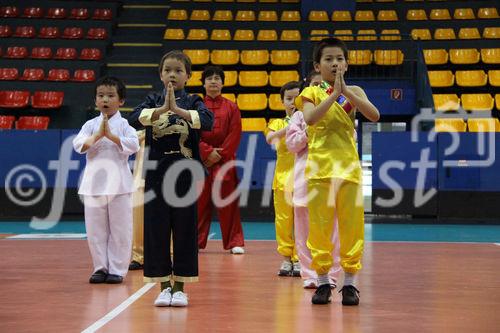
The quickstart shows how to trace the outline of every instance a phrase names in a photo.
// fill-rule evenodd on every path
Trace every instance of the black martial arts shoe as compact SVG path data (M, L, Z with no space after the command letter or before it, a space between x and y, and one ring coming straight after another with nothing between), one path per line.
M122 283L123 279L123 277L118 275L110 274L108 274L106 278L106 283L111 284L118 284Z
M359 303L359 290L355 287L351 285L347 285L342 288L338 293L342 292L342 304L347 306L358 305Z
M331 292L331 288L329 284L324 284L319 286L312 298L312 303L315 304L327 304L331 301L331 297L332 293Z
M104 283L105 282L107 277L107 273L101 270L99 270L94 273L93 273L89 279L89 283L94 284L100 283Z
M136 261L132 261L129 265L129 270L139 270L143 269L143 265Z

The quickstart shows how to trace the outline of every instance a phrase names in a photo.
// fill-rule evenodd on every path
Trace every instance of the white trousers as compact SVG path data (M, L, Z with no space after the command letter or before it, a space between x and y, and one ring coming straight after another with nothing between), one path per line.
M128 271L128 267L130 262L132 242L132 197L130 193L117 195L84 196L85 216L85 222L88 242L94 268L94 272L101 270L108 272L108 273L125 277Z

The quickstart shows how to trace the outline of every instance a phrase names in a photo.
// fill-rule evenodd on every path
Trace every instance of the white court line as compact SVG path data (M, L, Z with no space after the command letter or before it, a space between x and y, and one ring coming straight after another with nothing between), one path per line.
M115 308L86 329L81 332L84 333L91 333L96 331L122 312L130 305L134 302L144 294L150 290L157 283L148 283L140 289L119 305Z
M214 238L215 235L216 237L216 233L213 233L209 234L209 235L207 239L209 239L209 240Z
M500 246L500 243L495 243L495 245Z

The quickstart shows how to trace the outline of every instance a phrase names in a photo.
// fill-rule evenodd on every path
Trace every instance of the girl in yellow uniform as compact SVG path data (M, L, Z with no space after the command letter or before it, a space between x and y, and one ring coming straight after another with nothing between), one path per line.
M309 142L308 146L309 152L306 168L306 176L308 183L308 203L310 223L307 243L312 255L312 267L318 274L318 288L312 298L312 304L326 304L330 302L331 292L328 277L328 272L333 263L332 256L332 232L335 214L338 219L341 265L345 273L344 284L342 291L342 305L359 305L359 292L355 285L355 274L360 270L364 243L364 217L361 168L354 138L354 116L357 109L369 120L376 122L379 118L379 112L359 86L346 86L343 76L347 68L347 48L343 42L335 38L327 38L320 41L314 48L313 59L315 70L321 73L323 82L318 86L305 88L295 102L297 107L303 110L304 119L308 126L307 131Z

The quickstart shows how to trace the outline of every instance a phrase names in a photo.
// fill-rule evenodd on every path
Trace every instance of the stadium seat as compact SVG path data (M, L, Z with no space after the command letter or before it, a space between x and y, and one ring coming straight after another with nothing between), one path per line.
M348 29L346 30L335 30L334 33L334 37L344 41L353 41L354 39L352 30L348 30Z
M83 37L83 29L79 27L66 27L63 32L62 37L62 38L67 39L82 39Z
M92 19L99 20L112 20L112 13L111 9L103 8L98 8L96 9L95 9L93 14Z
M456 82L458 86L467 87L474 87L485 86L487 83L487 76L484 70L457 70L455 73L456 78Z
M183 29L179 29L167 28L165 31L164 35L164 39L169 40L182 40L185 38Z
M459 97L455 94L433 94L433 99L436 112L437 111L455 111L459 109L460 105L460 101Z
M411 21L422 20L427 20L427 16L425 10L423 9L411 9L407 11L406 19Z
M498 118L469 118L467 122L467 125L469 132L492 132L499 131L500 127L500 126Z
M243 118L241 119L242 125L242 131L247 132L254 132L252 131L258 132L262 132L266 130L267 124L265 118Z
M454 64L474 64L479 62L480 58L480 53L475 49L450 49L449 52L450 58L450 62Z
M185 85L189 87L202 86L203 84L201 81L202 71L192 71L191 74L191 76Z
M483 31L483 38L492 39L496 39L500 38L500 27L485 27Z
M208 10L193 10L190 15L190 20L193 21L206 21L210 20L210 14Z
M40 81L44 79L44 70L41 68L27 68L23 71L23 75L19 78L19 80L26 81Z
M31 58L34 59L51 59L52 57L52 49L49 47L33 47L31 51Z
M264 41L274 41L278 40L278 38L276 30L260 30L258 31L257 40Z
M23 12L22 17L27 18L42 18L43 16L43 9L40 7L26 7Z
M500 94L496 94L495 97L495 101L496 109L499 110L500 110Z
M288 70L286 71L271 71L269 77L269 82L271 86L276 87L281 87L286 83L290 81L299 81L300 77L298 72L294 70Z
M85 20L89 18L89 12L87 8L72 8L70 12L69 19Z
M255 39L254 33L253 30L243 29L237 29L235 32L233 39L233 40L238 41L250 41Z
M15 121L15 116L12 116L0 115L0 129L12 129L13 126Z
M282 30L280 37L280 40L283 41L300 41L301 39L301 35L299 30Z
M210 57L211 61L212 64L219 65L234 65L238 63L239 61L239 51L237 50L212 50Z
M324 22L329 21L329 16L327 12L322 10L311 10L308 15L308 20L311 21L322 21Z
M453 18L457 20L466 20L475 19L475 16L473 11L472 8L456 8L454 11Z
M102 57L101 50L96 48L83 48L80 53L79 59L82 60L100 60Z
M396 11L394 10L379 10L377 14L377 21L398 21L398 17Z
M70 74L68 69L50 69L47 76L47 81L57 81L62 82L69 81L70 78Z
M300 58L300 54L298 50L272 50L271 53L271 64L276 65L295 65L299 63Z
M435 121L435 126L434 130L437 132L465 132L466 130L466 124L463 118L436 118Z
M444 49L426 49L423 51L425 62L428 65L437 65L446 64L448 61L448 52Z
M88 39L103 40L107 39L108 36L105 28L90 28L87 32L86 38Z
M238 10L236 14L235 20L238 21L255 21L256 18L253 10Z
M362 29L357 31L357 37L356 39L360 41L364 41L377 40L376 31L372 29Z
M493 7L489 8L479 8L477 17L481 19L498 19L499 17L498 13L497 8Z
M17 26L12 37L21 38L34 38L36 35L35 28L32 26Z
M456 36L454 30L451 28L439 28L435 30L434 35L434 39L439 40L451 40L456 39Z
M267 85L268 83L268 75L266 71L240 71L238 77L238 81L240 86L245 87L263 87Z
M66 9L64 8L49 8L47 11L45 18L52 19L65 19L67 15Z
M170 9L168 13L167 18L169 20L186 20L188 19L188 15L186 10L184 9Z
M64 97L64 92L60 91L35 91L31 99L31 103L33 108L38 109L56 109L61 107L63 103Z
M77 69L79 70L75 70L74 75L72 79L72 81L79 82L91 82L95 81L96 78L94 70L84 69Z
M375 17L373 11L369 10L357 10L355 14L355 21L375 21Z
M231 35L230 30L226 29L216 29L212 30L210 38L212 40L231 40Z
M401 40L400 31L397 29L384 29L383 31L382 29L381 35L382 35L380 39L383 40Z
M19 76L19 73L17 68L0 68L0 80L3 81L10 81L17 80Z
M400 50L375 50L374 57L375 63L378 65L400 65L402 64L404 59L404 55L402 51Z
M330 33L328 30L320 29L314 29L310 31L310 40L313 41L318 41L322 39L327 37Z
M243 111L258 111L263 110L267 108L267 98L266 94L262 93L255 94L238 94L237 99L237 104L239 109Z
M454 85L454 80L455 78L453 73L449 70L442 70L438 71L428 71L428 75L431 87L450 87Z
M56 50L56 54L54 55L54 59L67 60L75 60L77 57L77 52L75 48L59 48Z
M287 10L286 10L282 12L280 19L280 21L294 21L294 22L302 20L301 19L300 13L301 12L292 10L293 11Z
M224 71L225 77L224 82L224 86L227 87L231 87L236 85L237 84L238 76L238 72L236 71Z
M335 22L341 22L348 21L352 21L352 19L350 11L344 10L336 10L332 12L331 20Z
M258 15L258 21L278 21L278 17L276 11L272 10L261 10Z
M6 53L4 57L7 58L18 59L22 59L27 57L28 56L28 52L26 47L22 46L23 47L15 46L10 46L9 48L8 46Z
M5 7L0 7L0 17L8 18L12 18L20 16L19 15L19 10L17 7L13 6L3 6Z
M483 63L488 64L500 64L500 48L489 48L487 49L481 49L481 59Z
M493 109L494 105L494 100L490 94L462 94L461 97L462 106L465 110L478 111L489 111Z
M0 25L0 38L6 38L11 36L12 34L12 30L10 26L6 25Z
M237 102L236 95L233 93L221 93L222 97L226 98L235 103Z
M208 38L208 33L206 29L190 29L187 36L187 40L207 40ZM169 38L172 39L178 39L176 38Z
M182 51L185 54L190 58L193 65L203 65L207 64L210 60L210 51L207 49L186 49Z
M458 35L459 39L481 39L481 36L479 30L476 28L461 28L459 31Z
M60 37L60 32L58 27L41 27L38 34L38 38L55 39Z
M348 61L349 65L368 65L372 63L373 56L371 50L349 50L348 57Z
M212 18L213 21L232 21L233 19L233 15L231 11L229 10L216 10Z
M411 32L411 36L413 40L431 40L432 38L431 34L429 29L424 28L422 29L412 29Z
M29 102L30 92L28 91L5 91L1 90L0 93L0 108L24 108L28 106Z
M50 118L45 116L21 116L15 123L15 127L16 129L25 130L45 130L47 129L49 124Z
M284 111L285 109L283 103L282 103L280 94L271 94L269 95L269 99L268 101L270 110L277 111Z
M496 87L500 87L500 70L489 70L488 72L488 76L489 84L492 86Z
M244 65L264 65L268 63L269 61L269 51L267 50L243 50L241 53L241 63Z
M429 18L432 20L450 20L451 18L450 14L448 9L444 8L446 9L432 9L429 15Z

